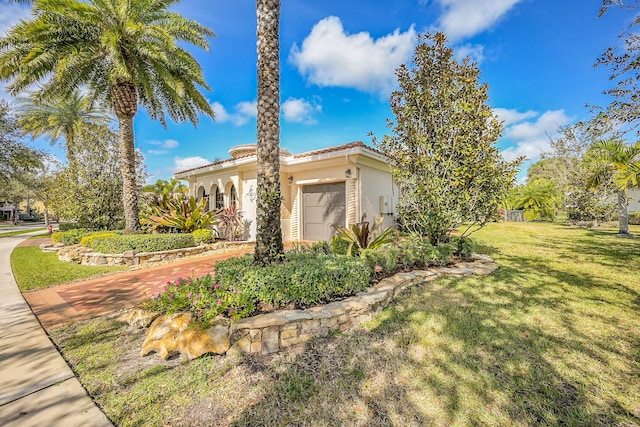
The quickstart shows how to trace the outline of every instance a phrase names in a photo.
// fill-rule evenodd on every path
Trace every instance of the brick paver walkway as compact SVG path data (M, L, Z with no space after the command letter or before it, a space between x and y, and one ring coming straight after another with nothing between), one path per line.
M212 272L217 261L250 252L248 249L239 249L228 252L184 261L179 261L166 265L141 269L55 286L40 290L24 292L23 295L45 329L56 327L114 312L126 308L132 308L138 303L161 291L167 281L173 281L179 277L200 277Z

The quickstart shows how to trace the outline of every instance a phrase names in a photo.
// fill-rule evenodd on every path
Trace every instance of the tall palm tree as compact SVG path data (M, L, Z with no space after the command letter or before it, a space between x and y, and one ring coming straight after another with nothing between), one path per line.
M283 246L280 219L281 200L279 168L280 112L280 73L279 50L279 34L280 0L257 0L258 93L257 122L257 183L258 191L256 224L257 228L254 261L258 264L267 264L281 259L284 251Z
M627 192L628 188L640 188L640 142L630 146L619 139L614 139L596 141L586 153L585 160L592 169L589 185L593 187L598 186L609 177L611 177L617 193L617 204L619 219L619 235L629 235L628 220L628 209L629 197Z
M166 127L165 112L176 121L190 120L196 126L199 112L213 117L213 110L197 86L208 89L199 63L177 42L181 41L206 49L210 46L205 37L214 35L212 30L167 9L180 0L92 0L87 2L78 0L35 0L33 8L33 17L14 26L4 38L0 39L0 79L12 81L7 90L14 95L39 84L38 96L44 99L70 95L82 85L86 85L90 100L100 100L111 106L119 122L123 183L123 199L127 232L140 230L135 164L133 119L140 103L152 119L158 119Z
M35 138L45 135L53 144L63 136L65 140L66 156L73 177L77 170L75 136L82 125L91 124L106 124L113 119L103 110L92 105L87 97L83 95L78 91L74 91L70 96L51 99L41 99L34 95L24 98L18 98L17 105L17 112L19 123L23 131Z

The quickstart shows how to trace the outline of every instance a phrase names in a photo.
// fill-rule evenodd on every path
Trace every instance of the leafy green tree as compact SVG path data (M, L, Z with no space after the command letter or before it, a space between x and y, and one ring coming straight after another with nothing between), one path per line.
M150 184L144 187L143 189L145 192L152 193L157 196L168 196L168 197L181 194L184 195L188 194L188 187L184 183L172 177L167 181L162 179L158 179L154 184Z
M9 92L14 95L40 84L37 96L43 99L69 96L86 84L88 99L103 101L112 108L120 126L120 149L123 199L127 232L140 231L133 120L140 103L152 119L157 119L166 126L165 114L177 121L188 120L197 125L199 112L213 117L213 110L197 86L208 89L200 66L193 56L182 46L185 42L208 50L207 36L213 36L212 30L167 9L179 0L149 0L141 1L119 0L35 0L33 18L17 23L0 42L0 79L11 81L8 87Z
M621 7L630 11L634 14L631 24L618 35L622 42L617 46L608 48L596 61L596 66L608 67L611 71L610 79L616 84L613 88L605 90L604 93L614 98L606 108L594 107L597 113L593 119L594 122L602 126L611 126L612 121L621 132L627 132L633 130L640 132L640 99L637 95L640 91L640 38L638 34L638 26L640 22L640 15L636 14L636 9L640 8L640 3L636 0L630 2L619 0L603 0L600 12L600 16L604 15L609 7Z
M280 128L280 67L279 56L280 52L279 39L280 0L257 0L257 15L258 85L257 132L257 181L258 195L257 199L256 240L254 260L257 264L267 264L281 259L284 253L280 220L281 204L282 199L280 189L279 158Z
M603 129L595 122L580 122L559 128L558 136L550 141L551 153L545 153L545 160L550 161L549 165L554 165L543 176L552 181L558 189L562 198L562 206L565 211L570 222L582 222L589 221L596 227L598 222L607 220L615 209L611 201L614 190L609 178L603 179L598 187L589 187L590 172L589 168L583 160L587 151L592 144L602 136ZM536 176L543 177L535 168L529 178L534 180Z
M55 212L63 219L76 222L80 227L91 229L119 229L123 227L124 213L121 199L123 182L120 170L121 156L120 158L118 135L106 126L102 125L81 126L76 136L78 149L76 153L78 161L77 175L73 176L69 168L63 168L55 177L53 188L50 189L51 205ZM138 169L137 176L143 176L142 163L139 157L137 161ZM136 183L136 191L141 191L141 186Z
M8 190L10 181L15 178L17 174L36 168L42 164L42 153L32 149L26 145L20 140L21 132L16 118L6 101L0 99L0 189ZM0 200L7 201L6 197L2 196L3 191L0 191Z
M589 187L596 187L605 182L610 176L616 189L619 224L619 234L625 236L629 235L628 223L629 219L628 210L629 198L627 190L631 188L640 188L640 142L633 145L625 144L622 140L615 138L595 142L590 148L585 157L585 162L590 168L590 174Z
M446 46L446 38L442 33L422 35L410 64L401 65L397 70L399 89L393 92L390 99L395 121L388 120L388 126L394 131L392 136L387 135L381 141L374 138L374 142L392 161L392 173L401 190L398 211L401 222L408 230L428 237L433 246L448 241L451 231L464 223L468 224L463 237L483 226L496 216L502 201L513 184L520 160L508 163L501 157L495 144L502 131L502 125L488 104L488 86L479 82L479 70L468 58L460 62L454 59L453 50Z
M107 124L112 120L103 110L92 105L87 97L82 95L78 90L67 96L50 99L42 99L33 94L29 97L23 98L18 98L17 111L19 124L23 131L35 138L45 135L53 145L63 136L65 140L66 155L69 166L72 172L77 169L75 154L75 135L81 125L94 123L99 124Z

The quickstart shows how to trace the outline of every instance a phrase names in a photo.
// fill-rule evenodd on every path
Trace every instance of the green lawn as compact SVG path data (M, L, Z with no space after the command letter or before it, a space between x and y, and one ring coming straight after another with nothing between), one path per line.
M615 230L588 230L543 223L496 223L475 234L481 251L494 257L502 268L491 276L441 280L406 291L359 332L329 337L267 358L206 356L188 363L178 360L161 361L157 356L138 357L144 332L133 333L116 320L95 320L50 332L89 392L118 426L207 425L342 425L409 426L438 425L509 426L572 425L577 426L640 425L640 239L614 238ZM632 227L633 232L640 233L640 227Z
M0 237L4 237L20 235L37 231L42 231L47 229L43 227L41 228L36 228L25 230L20 230L9 232L0 232Z
M102 266L87 266L60 261L56 253L44 252L37 246L26 246L22 247L16 247L11 254L11 265L15 279L20 289L24 291L42 288L52 285L83 278L85 278L110 272L127 270L127 267Z

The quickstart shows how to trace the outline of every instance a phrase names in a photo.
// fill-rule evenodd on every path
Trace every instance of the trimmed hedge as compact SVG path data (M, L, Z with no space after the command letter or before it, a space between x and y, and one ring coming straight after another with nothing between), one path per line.
M208 243L212 243L216 240L215 239L213 235L213 231L210 229L198 229L193 232L194 240L196 244Z
M365 259L335 255L318 255L314 253L288 253L284 262L263 267L252 265L254 256L250 255L239 258L233 258L218 262L215 271L216 282L226 288L236 288L256 300L277 307L283 307L293 302L299 308L352 295L367 288L369 284L370 270Z
M87 235L92 233L84 229L71 229L67 231L56 232L51 235L52 240L56 243L63 243L64 245L68 245L79 244L82 238Z
M80 243L82 246L87 247L92 247L93 245L93 241L97 238L111 236L115 236L119 234L114 232L108 231L104 231L106 232L100 232L88 234L81 238Z
M121 235L97 237L93 239L92 248L95 252L114 254L132 250L136 252L154 252L191 247L196 247L193 234L134 234L132 235Z
M640 212L629 212L629 224L632 225L640 225Z

